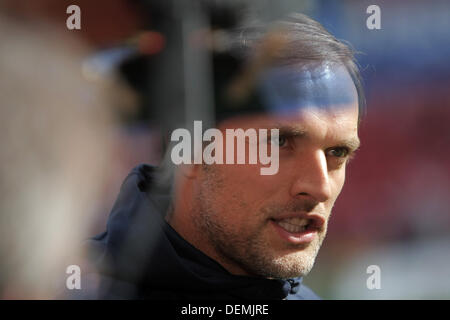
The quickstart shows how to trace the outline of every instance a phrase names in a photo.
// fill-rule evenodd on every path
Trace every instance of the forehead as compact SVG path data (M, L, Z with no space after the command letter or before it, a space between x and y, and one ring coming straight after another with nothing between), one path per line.
M220 124L219 128L223 129L228 128L241 128L245 129L252 128L278 128L287 131L295 131L308 132L312 134L339 136L352 136L357 135L358 123L358 106L356 102L354 103L336 106L330 106L326 109L315 107L305 107L290 113L276 114L267 114L250 115L232 118L225 121Z
M323 64L289 67L285 66L268 69L259 76L258 89L264 105L264 114L236 117L227 122L229 126L236 127L236 126L248 128L252 127L289 126L297 126L326 129L333 131L339 131L356 132L358 121L358 95L354 82L344 65L339 64L321 63Z
M308 108L315 108L323 110L335 109L340 106L345 107L358 101L358 94L353 80L344 65L327 63L322 63L317 65L291 66L278 67L269 69L263 72L260 77L258 85L258 89L266 109L270 113L278 115L297 113Z

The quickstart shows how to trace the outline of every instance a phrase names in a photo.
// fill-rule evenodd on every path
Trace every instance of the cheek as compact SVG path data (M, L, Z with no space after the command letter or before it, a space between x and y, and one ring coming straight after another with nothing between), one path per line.
M281 178L279 173L274 175L261 175L260 171L261 165L222 165L222 171L226 178L226 185L223 186L229 193L235 195L235 197L240 198L246 205L255 209L266 201L276 196L280 187Z
M221 182L219 188L209 188L208 192L210 197L214 203L214 210L222 216L218 218L224 223L235 230L239 230L252 229L248 226L257 225L261 215L260 211L268 201L271 201L276 195L277 184L274 180L276 176L260 176L259 165L215 165L215 170Z
M340 194L343 188L345 181L345 167L343 168L332 172L329 177L331 185L332 191L332 197L330 198L331 206L332 207Z

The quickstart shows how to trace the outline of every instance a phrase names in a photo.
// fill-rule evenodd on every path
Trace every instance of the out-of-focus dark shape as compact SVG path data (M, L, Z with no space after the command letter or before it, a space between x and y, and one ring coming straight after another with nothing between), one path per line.
M105 179L110 174L113 163L112 150L115 128L115 118L111 108L111 94L126 91L111 77L109 82L99 81L95 82L89 81L82 75L82 59L90 53L89 48L46 25L35 23L24 24L2 15L0 21L0 41L2 48L0 55L0 222L0 297L8 299L15 298L47 299L56 297L65 287L66 267L75 263L83 269L81 241L90 235L90 227L101 204L101 197Z

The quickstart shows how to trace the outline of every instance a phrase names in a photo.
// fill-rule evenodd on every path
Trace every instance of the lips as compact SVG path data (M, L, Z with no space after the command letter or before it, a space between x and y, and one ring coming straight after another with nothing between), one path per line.
M293 233L298 233L306 230L306 228L309 224L310 223L309 219L308 219L296 217L294 218L285 219L277 221L276 221L279 225L287 231Z
M294 214L286 215L270 219L273 225L280 236L282 238L289 242L298 244L303 243L308 243L314 240L317 235L323 228L326 222L324 217L320 215L314 214L302 213Z
M297 214L290 214L272 218L270 219L279 225L287 231L289 232L296 233L301 232L307 230L313 231L313 230L317 231L321 231L323 228L325 223L325 219L322 215L309 213L299 213Z

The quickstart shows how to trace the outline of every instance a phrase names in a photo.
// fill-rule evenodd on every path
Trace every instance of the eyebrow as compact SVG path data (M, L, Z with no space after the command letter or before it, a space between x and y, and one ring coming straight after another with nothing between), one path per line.
M304 137L308 136L307 131L300 127L282 126L278 128L281 135L282 134L291 137Z
M282 135L290 137L306 137L307 135L307 130L306 130L300 126L277 125L275 125L271 128L275 129L279 129L280 136L281 135Z
M352 153L356 152L359 148L361 144L359 138L356 137L356 138L347 139L342 141L340 144L349 148Z
M279 129L279 134L287 137L302 138L306 138L308 135L307 130L300 126L279 125L275 124L269 128L275 129ZM351 153L355 153L359 148L361 144L358 137L351 138L338 141L335 146L341 146L349 148Z

